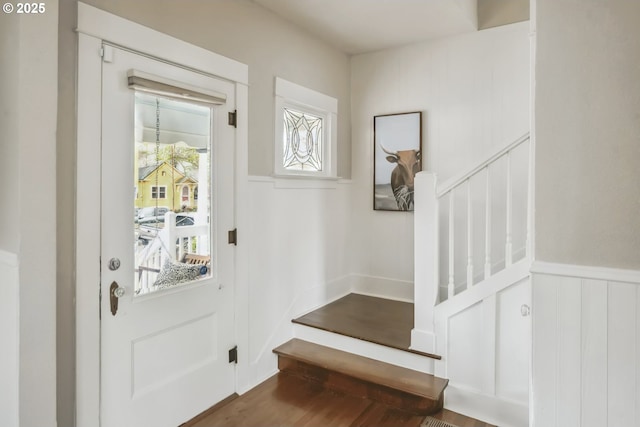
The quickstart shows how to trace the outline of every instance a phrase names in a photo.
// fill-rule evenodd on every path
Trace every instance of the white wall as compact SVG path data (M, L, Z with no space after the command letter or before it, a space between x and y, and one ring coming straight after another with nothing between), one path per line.
M533 276L533 427L640 427L640 271L632 271L582 267L543 263L534 268L540 273Z
M408 46L403 48L352 57L352 130L353 160L352 174L354 183L352 219L355 245L355 272L364 276L382 277L403 282L413 282L413 213L372 211L373 119L375 115L423 110L423 168L437 173L440 182L466 171L498 150L527 132L529 128L529 55L528 22Z
M15 402L18 406L19 426L51 426L56 424L56 201L55 167L57 98L57 48L58 2L53 0L46 3L46 12L38 15L4 15L0 21L0 33L3 49L0 64L3 77L13 78L8 82L3 82L2 123L2 143L0 151L0 169L6 168L12 175L8 177L2 174L4 186L9 187L11 194L3 198L1 210L8 215L0 215L3 224L0 228L0 248L9 248L11 262L0 262L3 291L8 300L1 299L0 308L7 321L8 346L1 351L8 356L6 369L14 372L7 385L19 394L8 397L8 423L15 424ZM4 93L5 83L13 86ZM18 377L18 388L13 387ZM19 354L19 363L13 358Z

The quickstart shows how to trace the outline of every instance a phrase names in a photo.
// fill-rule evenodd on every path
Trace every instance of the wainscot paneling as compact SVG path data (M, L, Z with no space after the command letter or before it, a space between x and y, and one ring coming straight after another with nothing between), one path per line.
M587 268L537 263L533 269L533 350L532 373L533 427L640 427L640 283L637 272L608 269Z
M16 255L0 250L0 340L2 347L0 354L0 425L7 427L17 427L19 415L18 396L19 380L18 376L19 368L19 296L18 263Z
M239 244L248 246L249 318L249 342L250 384L256 385L277 371L277 360L271 350L294 336L291 319L349 293L352 287L351 268L352 243L349 237L350 204L351 185L349 181L293 179L280 179L252 176L248 180L248 208L251 213L247 230L238 230Z
M435 362L435 375L451 380L445 396L445 408L504 427L524 427L528 426L529 412L528 406L529 386L530 316L521 314L523 306L529 305L531 292L529 278L516 275L510 286L495 289L472 304L455 306L445 303L437 306L435 310L437 343L436 353L443 355L441 360ZM482 294L475 291L476 298ZM483 289L477 288L467 292Z

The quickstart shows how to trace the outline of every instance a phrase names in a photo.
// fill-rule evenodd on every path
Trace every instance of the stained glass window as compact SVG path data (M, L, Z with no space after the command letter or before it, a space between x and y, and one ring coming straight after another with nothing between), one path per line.
M283 160L283 167L288 170L319 172L323 170L323 118L307 113L298 111L289 108L284 108Z
M276 78L275 85L275 120L274 175L279 178L288 177L316 179L321 178L336 179L337 163L336 149L337 139L337 119L338 103L337 99L316 91L285 80L280 78Z

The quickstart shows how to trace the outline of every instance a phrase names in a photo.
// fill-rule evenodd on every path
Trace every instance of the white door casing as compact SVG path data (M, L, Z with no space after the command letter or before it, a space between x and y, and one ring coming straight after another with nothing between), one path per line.
M100 286L100 241L97 237L100 229L101 145L101 105L102 89L101 74L102 60L100 53L102 43L106 41L170 63L177 64L201 74L217 77L230 83L235 93L235 107L240 113L235 136L235 162L235 194L239 196L235 202L235 226L241 228L246 221L246 210L243 196L246 192L247 123L246 116L248 96L248 70L245 65L79 2L78 5L79 59L78 66L77 166L76 242L76 425L101 426L101 393L100 307L99 302ZM235 370L236 389L240 394L250 387L247 353L242 350L248 347L248 329L246 258L247 247L240 245L236 249L234 298L230 303L237 315L231 328L239 349L238 365ZM103 306L103 315L111 315ZM102 268L106 268L107 261L103 259ZM129 396L134 395L129 388Z
M235 392L234 364L228 363L228 350L234 346L233 327L233 247L224 240L226 231L233 228L233 187L234 129L224 121L229 110L235 108L233 84L199 74L120 49L105 45L103 65L102 166L102 222L101 245L102 249L101 356L101 420L104 427L141 426L175 426L184 422ZM133 208L134 162L134 90L127 88L127 74L132 69L223 94L227 97L225 105L205 108L212 111L212 153L211 170L212 192L210 217L211 239L211 276L144 295L135 295L134 253ZM118 311L113 315L110 311L110 287L115 281L126 293L118 299ZM109 269L109 261L114 258L120 259L120 267L115 270Z

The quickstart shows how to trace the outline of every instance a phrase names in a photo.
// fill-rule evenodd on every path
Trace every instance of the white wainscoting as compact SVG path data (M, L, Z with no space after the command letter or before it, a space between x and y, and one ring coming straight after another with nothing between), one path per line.
M530 304L530 282L527 269L517 265L499 274L503 279L492 283L481 283L466 292L475 297L472 301L454 300L436 306L435 317L437 354L442 355L442 360L435 363L435 375L450 380L445 396L445 408L503 427L527 427L529 418L528 402L529 396L529 366L531 317L522 315L521 306Z
M18 400L19 392L19 283L18 259L16 255L0 250L0 342L2 346L0 353L0 424L4 427L17 427L19 423L19 404Z
M532 398L533 410L531 426L538 427L640 427L640 272L636 271L541 263L533 265L533 311Z
M350 237L350 208L351 188L350 181L286 179L252 176L248 181L249 230L238 230L239 244L248 245L249 259L248 275L249 289L249 340L250 386L254 386L277 372L277 359L271 350L294 336L292 319L349 293L352 287L351 267L352 245Z

